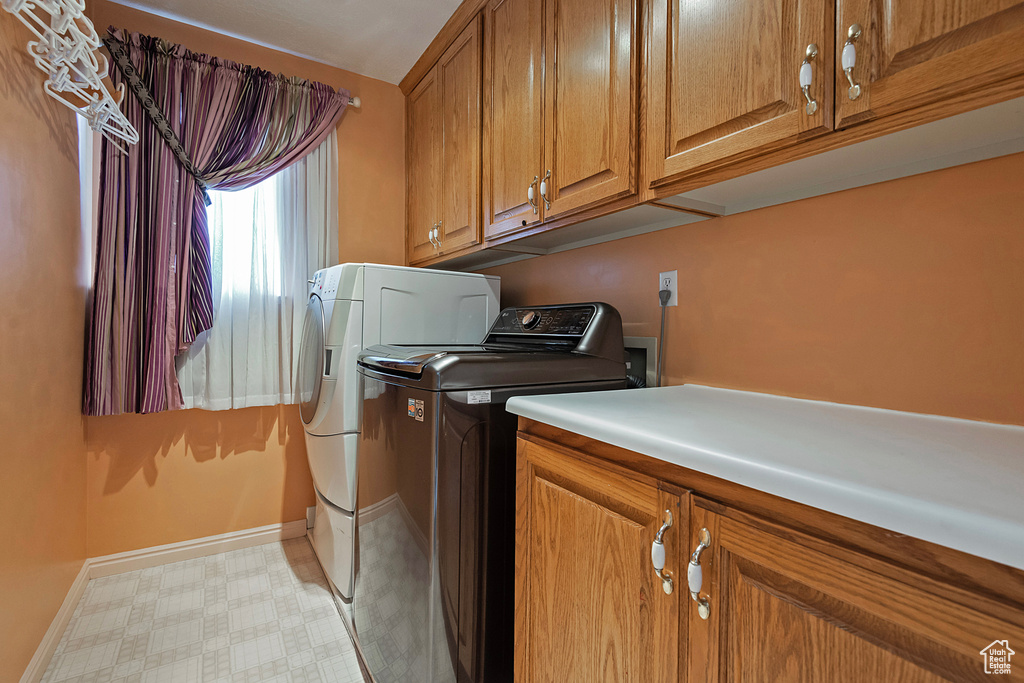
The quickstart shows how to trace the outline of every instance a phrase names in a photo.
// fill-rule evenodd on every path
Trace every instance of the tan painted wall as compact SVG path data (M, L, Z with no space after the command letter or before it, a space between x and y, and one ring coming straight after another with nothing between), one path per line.
M304 518L305 507L315 503L297 408L291 406L215 412L193 410L146 416L129 415L88 419L88 556L96 556ZM362 109L348 109L339 126L340 251L342 261L404 263L404 97L396 86L100 0L88 3L94 22L101 33L111 24L181 43L195 50L280 72L344 87L362 98Z
M487 271L501 276L503 305L604 299L621 310L627 335L658 335L657 275L660 271L678 270L680 305L667 311L665 384L693 383L1005 423L1024 424L1024 153L1009 156L519 262Z
M83 239L79 212L77 131L74 113L43 95L43 74L34 67L24 47L32 35L10 14L0 12L0 173L0 462L0 549L0 681L18 681L86 558L85 450L80 409L85 295Z
M226 411L193 410L145 415L127 415L87 419L88 471L88 555L98 556L305 518L305 507L315 503L310 473L307 465L302 425L294 405Z

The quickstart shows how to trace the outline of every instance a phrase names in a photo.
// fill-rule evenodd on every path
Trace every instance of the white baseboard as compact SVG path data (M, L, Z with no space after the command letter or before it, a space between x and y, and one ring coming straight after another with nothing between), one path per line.
M19 683L36 683L41 679L90 579L102 577L256 546L278 541L306 536L306 519L281 523L187 541L86 559L80 571L24 673Z
M90 567L89 578L97 578L225 552L303 536L306 532L306 520L296 521L271 525L176 543L88 559Z
M42 639L20 680L20 683L36 683L40 681L86 588L89 578L89 561L87 558L72 584L63 602Z

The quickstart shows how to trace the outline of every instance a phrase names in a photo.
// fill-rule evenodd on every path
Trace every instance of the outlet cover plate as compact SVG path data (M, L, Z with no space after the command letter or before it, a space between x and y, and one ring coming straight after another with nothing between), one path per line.
M665 286L666 278L669 282L668 288L672 293L666 306L678 306L678 297L677 270L661 272L659 275L659 284L658 291L660 292Z

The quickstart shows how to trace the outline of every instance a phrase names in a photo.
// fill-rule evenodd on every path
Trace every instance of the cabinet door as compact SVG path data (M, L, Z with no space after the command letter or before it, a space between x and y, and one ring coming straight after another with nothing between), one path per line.
M547 199L552 205L544 212L547 218L635 191L637 72L637 48L635 7L633 0L548 0L546 4L545 41L545 122L544 173L551 175L546 181Z
M445 254L480 242L480 161L481 21L478 16L463 32L457 40L444 54L438 64L442 86L443 133L440 228L441 250Z
M836 49L836 114L837 128L931 103L1024 74L1024 4L1018 0L837 0ZM851 99L851 86L842 67L842 53L853 24L861 26L861 35L852 41L857 57L849 77L860 87L859 97Z
M677 681L679 595L685 595L679 574L681 542L687 527L679 496L567 454L520 439L517 464L516 513L515 678L518 683L534 682L569 683L617 682L656 683ZM675 592L666 595L651 563L651 545L669 510L675 522L662 536L667 552L666 570L675 578Z
M985 613L986 600L962 592L959 603L949 597L956 589L942 591L940 586L920 578L907 583L871 570L871 560L850 561L853 554L819 540L806 545L795 535L695 499L691 520L691 548L696 548L698 529L707 528L712 542L700 558L704 580L701 595L710 601L710 618L701 620L694 602L689 601L689 683L739 681L835 682L896 681L903 683L989 681L981 651L998 639L1024 644L1024 628Z
M485 238L490 239L542 221L542 214L528 202L528 189L541 170L543 54L542 0L490 0L486 12L484 115L484 184Z
M435 249L429 238L429 234L440 219L439 201L441 168L442 124L440 105L441 89L437 69L433 68L410 94L407 100L407 128L408 134L407 149L408 177L407 194L407 239L408 257L410 264L435 256Z
M832 29L834 21L832 3L819 0L718 0L698 3L689 0L651 0L647 109L648 125L645 154L648 183L653 185L737 155L748 156L789 144L801 138L826 132L833 124L832 74L833 70ZM818 47L817 56L810 60L813 77L809 92L818 107L809 115L798 77L809 44Z

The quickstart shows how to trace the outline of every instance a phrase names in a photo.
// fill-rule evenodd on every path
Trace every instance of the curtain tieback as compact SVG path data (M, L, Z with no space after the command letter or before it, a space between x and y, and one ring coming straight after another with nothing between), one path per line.
M197 170L166 117L158 106L129 57L124 44L112 37L102 39L114 59L114 63L127 81L130 89L141 104L146 115L155 126L180 163L195 180L207 207L211 204L206 182L201 179Z

